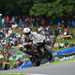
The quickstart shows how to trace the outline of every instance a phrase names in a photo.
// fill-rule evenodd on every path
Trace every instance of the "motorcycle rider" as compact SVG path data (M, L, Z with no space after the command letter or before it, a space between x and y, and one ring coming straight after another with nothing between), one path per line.
M53 33L50 28L50 26L45 26L47 27L39 27L38 29L38 33L44 36L45 36L45 40L50 47L52 47L54 41L54 37Z
M25 43L24 41L23 46L28 48L28 47L32 46L32 52L31 50L32 54L31 52L32 56L32 62L35 64L33 65L39 66L42 58L45 57L47 57L48 53L48 51L45 47L45 36L42 35L37 33L38 32L32 32L30 28L25 28L24 27L23 32L25 35Z

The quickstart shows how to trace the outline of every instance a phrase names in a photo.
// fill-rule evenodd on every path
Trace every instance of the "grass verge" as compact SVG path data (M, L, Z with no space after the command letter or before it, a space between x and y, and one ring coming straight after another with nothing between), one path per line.
M52 62L51 64L63 64L61 63L67 64L74 63L75 61L75 59L71 59L71 60L59 61Z

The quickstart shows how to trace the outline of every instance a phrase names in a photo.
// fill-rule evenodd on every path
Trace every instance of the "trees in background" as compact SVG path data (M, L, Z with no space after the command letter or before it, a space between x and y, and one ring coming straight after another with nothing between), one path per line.
M73 14L75 9L74 6L75 8L75 1L73 0L43 0L39 1L41 0L36 0L33 5L31 11L30 9L30 14L33 15L37 16L35 15L41 15L54 16L58 16L71 15L75 15Z
M0 12L1 12L6 15L28 15L37 16L41 15L52 16L70 16L75 15L75 10L74 12L75 8L75 0L0 0Z
M14 16L19 15L29 15L29 10L31 9L33 2L32 4L32 0L0 0L0 12L4 14L5 15L16 15Z

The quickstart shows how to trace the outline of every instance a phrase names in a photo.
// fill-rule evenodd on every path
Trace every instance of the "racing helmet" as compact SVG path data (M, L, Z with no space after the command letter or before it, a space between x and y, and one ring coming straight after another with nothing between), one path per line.
M23 31L23 33L27 34L31 32L31 29L29 28L24 28Z

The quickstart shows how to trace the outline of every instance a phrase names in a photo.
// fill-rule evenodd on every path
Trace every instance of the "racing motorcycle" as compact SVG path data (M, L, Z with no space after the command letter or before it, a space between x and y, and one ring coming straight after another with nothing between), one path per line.
M33 64L33 66L40 66L41 63L45 63L45 62L48 62L48 60L51 61L53 59L53 56L51 50L49 50L47 43L44 42L43 43L41 43L40 42L36 44L32 44L30 45L30 44L25 45L24 48L20 48L20 50L27 54L30 56L30 60L32 61ZM45 62L42 62L43 60L47 60ZM30 49L27 48L30 48ZM30 50L30 49L32 49ZM24 50L25 49L25 50Z

